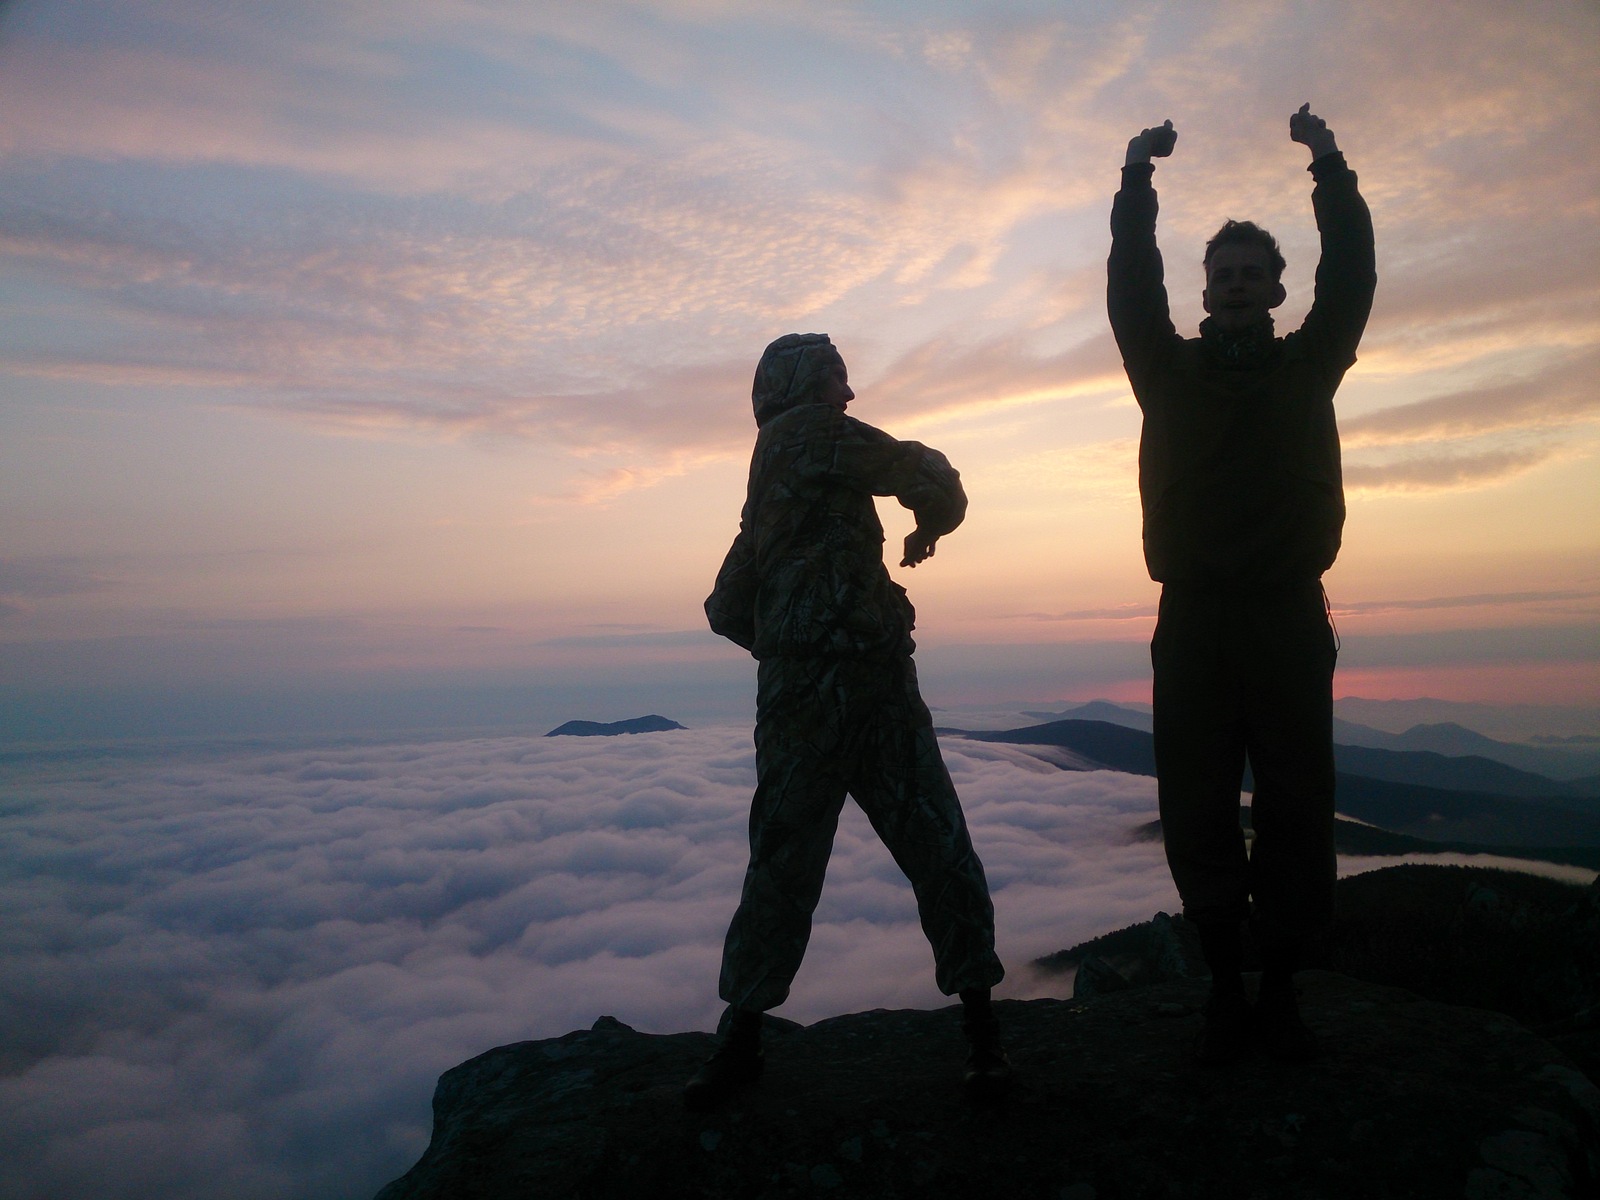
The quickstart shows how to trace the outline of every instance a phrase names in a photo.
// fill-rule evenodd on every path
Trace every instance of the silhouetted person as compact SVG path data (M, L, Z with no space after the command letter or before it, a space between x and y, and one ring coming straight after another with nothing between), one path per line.
M1155 231L1157 208L1151 159L1171 154L1176 137L1171 121L1131 138L1113 211L1108 291L1109 316L1143 420L1139 465L1145 555L1150 575L1164 586L1152 645L1155 757L1167 857L1188 918L1197 925L1213 980L1199 1056L1221 1062L1241 1051L1253 1025L1269 1053L1289 1061L1310 1057L1317 1045L1299 1016L1292 980L1304 941L1331 919L1335 877L1332 682L1337 646L1320 577L1336 558L1345 512L1333 398L1364 330L1376 283L1371 216L1329 128L1305 106L1290 118L1290 137L1311 149L1314 209L1322 245L1312 308L1298 331L1277 338L1269 312L1284 301L1283 259L1271 234L1248 222L1227 221L1205 248L1204 319L1197 338L1183 339L1171 323ZM1253 1015L1240 982L1242 924L1249 917L1264 971ZM1245 757L1254 773L1253 847L1248 857L1238 816Z
M758 432L739 529L705 606L712 630L749 650L759 663L755 736L757 780L750 817L750 861L724 950L718 991L729 1006L719 1047L684 1090L690 1108L710 1108L761 1074L760 1014L784 1002L803 958L845 796L853 796L914 887L921 923L934 951L936 984L945 995L960 993L971 1050L963 1085L980 1099L1002 1091L1011 1075L989 999L1004 972L994 950L993 910L985 878L919 690L912 660L913 608L882 562L883 532L872 497L891 494L916 515L916 529L905 539L903 566L914 566L932 555L938 539L961 523L967 502L957 474L943 455L916 442L902 442L844 413L853 395L842 358L825 335L789 334L770 343L757 368L752 393Z

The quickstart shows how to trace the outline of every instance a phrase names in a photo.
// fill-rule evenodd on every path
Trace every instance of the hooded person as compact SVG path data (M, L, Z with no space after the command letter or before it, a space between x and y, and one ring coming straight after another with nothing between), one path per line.
M769 344L756 369L751 397L758 430L739 530L705 606L712 630L750 651L758 663L756 745L757 784L750 814L750 860L724 948L718 992L727 1005L719 1048L685 1087L685 1104L696 1110L711 1109L762 1074L761 1015L784 1002L805 952L840 813L847 795L855 799L913 886L922 926L934 950L936 984L945 995L960 994L971 1051L962 1084L974 1099L991 1099L1009 1084L1010 1072L990 1003L990 990L1005 974L994 949L993 910L982 866L973 848L955 789L943 762L912 663L914 610L882 562L883 530L872 498L893 495L916 516L916 529L905 539L903 566L914 566L931 556L939 539L961 523L968 503L957 473L941 453L914 442L900 440L845 414L853 395L843 359L825 334L788 334Z

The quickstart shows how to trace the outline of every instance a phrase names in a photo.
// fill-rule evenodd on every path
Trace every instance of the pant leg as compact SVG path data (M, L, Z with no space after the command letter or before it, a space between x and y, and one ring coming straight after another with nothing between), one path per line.
M1158 797L1167 859L1187 917L1198 922L1241 922L1249 913L1250 868L1239 816L1245 745L1235 664L1229 651L1230 593L1191 585L1167 584L1162 590L1157 627L1152 641L1154 746L1158 783Z
M1244 605L1249 651L1245 661L1246 738L1255 784L1252 806L1254 832L1250 869L1257 943L1264 949L1296 944L1331 922L1336 871L1334 836L1335 770L1332 743L1332 684L1336 652L1320 582L1311 581L1284 588L1253 592Z
M843 749L846 720L835 661L790 658L764 660L759 664L756 742L757 785L750 813L750 856L740 900L726 936L718 988L724 1002L761 1012L783 1003L804 956L846 792Z
M852 708L859 737L848 787L914 889L922 928L934 952L936 984L944 994L995 986L1005 974L994 947L994 911L982 865L974 849L955 788L940 753L929 712L920 695L913 661L909 658L853 665Z

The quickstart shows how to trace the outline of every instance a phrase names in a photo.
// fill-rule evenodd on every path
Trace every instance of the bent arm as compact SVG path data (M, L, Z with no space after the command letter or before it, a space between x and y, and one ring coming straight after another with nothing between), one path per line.
M964 519L968 502L958 474L943 454L916 441L900 441L867 424L845 416L850 432L836 444L836 462L840 470L873 495L892 496L915 515L919 531L934 540L956 529Z
M916 527L905 540L902 566L914 567L934 554L938 539L959 526L965 517L968 501L957 472L940 452L913 442L903 444L917 447L921 452L915 471L915 481L911 487L897 494L897 499L916 516Z
M906 541L903 565L913 566L931 556L938 539L958 527L964 519L968 502L958 474L943 454L914 441L901 441L870 425L823 406L814 406L817 411L808 418L826 423L825 438L831 449L825 460L814 464L825 473L852 489L880 496L893 496L914 514L918 526Z

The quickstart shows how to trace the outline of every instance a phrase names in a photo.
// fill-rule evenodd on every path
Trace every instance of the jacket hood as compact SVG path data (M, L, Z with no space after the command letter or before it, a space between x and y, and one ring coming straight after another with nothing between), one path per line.
M777 416L800 404L817 401L819 389L825 373L843 359L826 334L787 334L768 344L757 366L752 389L752 403L757 426L763 426Z

